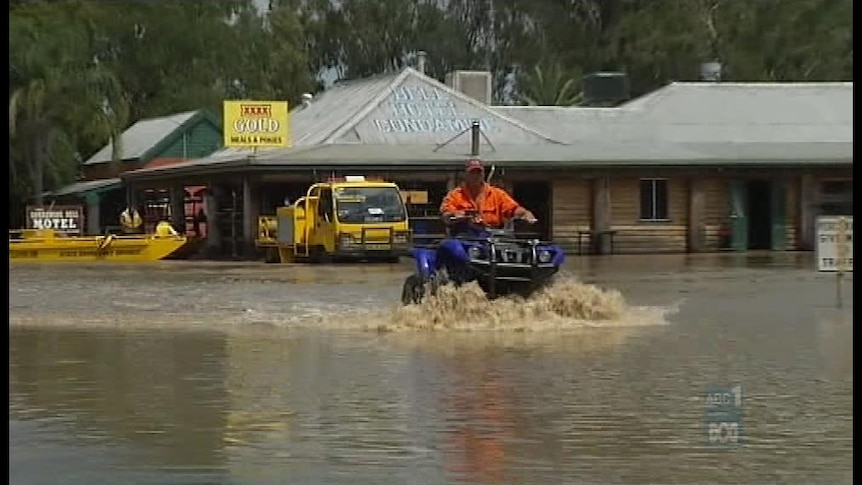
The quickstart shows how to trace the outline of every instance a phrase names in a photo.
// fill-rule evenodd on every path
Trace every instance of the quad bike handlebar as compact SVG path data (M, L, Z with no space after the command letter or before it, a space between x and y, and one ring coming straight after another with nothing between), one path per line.
M465 214L463 215L452 215L447 217L446 221L450 224L468 223L476 225L484 226L484 224L478 216L474 214Z
M467 223L481 227L487 227L475 211L469 211L461 214L446 216L445 221L450 225L463 223ZM507 221L504 227L508 227L513 226L515 220L522 220L530 224L538 222L537 220L530 220L522 218L513 217Z

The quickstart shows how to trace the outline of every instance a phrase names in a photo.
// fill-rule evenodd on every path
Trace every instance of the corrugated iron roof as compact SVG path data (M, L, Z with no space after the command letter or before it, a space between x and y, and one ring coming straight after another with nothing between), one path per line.
M122 135L122 159L131 160L141 158L149 150L172 133L179 127L197 114L201 110L194 110L163 117L140 120L124 131ZM109 143L84 162L84 165L90 165L110 162L113 144Z
M452 109L472 111L466 115L473 120L482 116L496 119L510 131L524 131L533 143L560 143L551 137L516 119L509 117L450 87L411 68L407 67L398 73L338 84L326 91L308 106L294 110L291 114L291 125L294 130L292 146L301 146L340 143L346 135L353 142L377 144L399 144L402 140L377 130L362 129L364 124L371 124L374 120L370 118L401 88L426 89L449 101ZM434 142L443 142L452 135L438 133ZM421 117L433 118L433 115L415 115ZM512 134L508 132L506 138L511 141Z
M568 161L572 162L604 160L642 160L653 159L666 161L691 159L696 157L697 153L676 145L668 146L657 144L646 145L638 143L623 144L618 143L595 142L577 147L566 145L533 146L516 144L499 145L490 150L482 151L481 158L488 162L510 162L528 164L532 162L553 161ZM333 144L319 146L295 152L286 157L278 156L263 156L250 160L249 165L289 165L299 162L355 163L362 164L377 162L407 163L445 161L455 161L461 163L470 156L469 147L438 150L438 145L411 145L405 146L358 144Z
M654 130L654 126L645 123L620 108L594 108L539 106L495 106L495 110L530 125L540 127L554 137L569 143L588 142L594 140L619 141L645 140L653 137L650 130Z
M625 110L644 112L647 118L669 120L679 123L702 122L736 124L742 122L755 124L801 125L820 124L852 124L852 117L853 82L785 82L781 83L675 82L622 105Z
M594 141L577 145L551 145L540 147L520 145L499 145L492 151L482 153L482 159L489 163L512 167L561 168L620 166L634 167L639 166L771 166L852 164L852 143L672 143L612 142ZM331 167L362 166L367 168L384 167L389 169L444 168L460 168L469 153L460 149L438 150L438 145L409 145L403 146L360 144L330 144L308 147L294 147L290 154L266 155L240 160L229 159L186 162L172 166L138 170L124 173L123 178L158 178L166 174L199 174L220 170L240 171L255 170L327 169Z
M669 142L748 142L755 143L790 142L845 142L853 140L853 82L822 82L818 83L674 83L615 108L546 107L494 107L498 111L538 127L565 141L574 143L597 138L610 141L658 139Z
M291 111L291 137L293 146L306 146L324 143L335 132L351 121L354 117L383 93L388 92L393 84L403 78L405 71L397 73L386 74L364 79L337 83L312 100L311 104L306 107L299 107Z
M307 106L295 107L290 113L290 131L291 147L311 146L322 143L336 131L401 77L404 71L397 73L390 73L357 80L338 82L319 95ZM255 151L250 148L234 147L224 147L205 158L214 160L237 159L252 155ZM265 147L261 147L255 152L262 155L283 149Z
M767 163L810 163L816 161L837 161L852 162L852 143L686 143L668 143L614 142L595 141L576 145L552 145L541 147L518 145L501 145L490 151L483 152L481 158L489 163L504 162L528 166L532 163L553 162L570 163L574 166L582 162L632 163L653 162L681 164L704 162L720 162L724 164ZM375 162L414 163L441 161L454 161L461 163L470 156L468 150L435 150L438 146L428 145L393 146L389 145L340 145L323 145L297 151L288 157L260 157L247 161L251 166L288 166L299 163L371 164Z
M401 87L426 88L447 98L453 104L458 104L453 109L469 111L463 115L468 119L488 118L498 122L501 131L496 138L504 142L520 138L532 144L561 143L556 139L515 118L510 117L411 68L407 67L398 72L338 83L321 94L307 106L298 107L291 111L291 148L261 148L256 151L261 156L277 153L290 153L293 147L311 146L323 144L344 143L346 139L354 143L387 144L403 144L405 137L422 137L424 142L431 140L440 144L458 134L445 132L413 133L385 133L369 127L377 116L385 116L387 100ZM225 148L211 155L216 158L249 156L254 152L250 149L238 148ZM469 144L469 133L464 137Z
M519 164L634 164L766 164L831 163L852 164L852 83L748 83L675 83L617 108L511 107L487 107L457 92L458 101L478 104L481 109L498 113L498 120L543 138L548 143L520 142L513 136L482 144L482 157L492 162ZM344 142L348 134L374 111L402 83L419 80L438 89L450 89L409 68L399 73L339 84L322 95L308 107L293 113L294 146L283 149L261 149L251 158L252 150L228 148L202 159L185 162L168 167L138 170L122 175L129 178L157 176L170 173L187 173L244 166L279 167L326 165L408 165L447 163L469 157L469 135L442 148L422 136L397 140L372 136L363 143L359 132L354 143ZM569 143L555 143L556 138Z
M58 197L68 195L81 194L92 191L106 190L118 187L122 184L122 180L119 178L111 178L109 179L104 179L88 181L77 182L66 186L51 192L46 192L45 195Z

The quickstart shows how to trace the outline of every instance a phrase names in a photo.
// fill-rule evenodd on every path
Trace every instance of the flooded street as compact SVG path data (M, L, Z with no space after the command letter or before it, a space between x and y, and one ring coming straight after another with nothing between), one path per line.
M313 266L167 261L145 265L13 265L10 269L10 481L14 484L462 484L710 484L715 483L852 484L852 274L844 279L842 308L837 310L835 276L815 273L812 254L572 257L566 270L588 286L566 280L533 301L488 304L468 287L421 306L401 308L398 299L409 264ZM706 390L742 388L738 443L728 447L709 441Z

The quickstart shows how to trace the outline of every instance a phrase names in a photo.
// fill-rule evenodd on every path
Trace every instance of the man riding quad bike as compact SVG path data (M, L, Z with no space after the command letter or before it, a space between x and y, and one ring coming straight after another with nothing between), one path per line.
M503 228L506 223L518 219L531 223L537 222L535 216L516 202L503 190L489 185L484 181L484 168L479 160L469 160L466 165L465 183L449 192L441 205L442 219L449 229L448 237L434 247L414 248L410 253L417 263L416 273L406 279L402 293L402 303L419 303L428 289L432 294L442 285L449 283L457 285L476 281L490 298L515 293L526 297L547 283L559 269L564 259L563 250L554 244L533 239L529 240L516 238L511 228Z
M469 213L476 213L476 221L490 228L501 229L507 220L515 218L534 224L537 220L533 213L523 207L512 198L505 190L493 186L485 181L484 165L477 158L466 161L465 168L464 183L450 191L443 200L440 210L444 223L449 223L453 217L462 217Z

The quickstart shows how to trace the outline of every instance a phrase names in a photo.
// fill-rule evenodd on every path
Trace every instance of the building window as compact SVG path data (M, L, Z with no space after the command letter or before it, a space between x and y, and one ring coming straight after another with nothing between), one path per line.
M669 219L668 212L668 185L666 179L641 179L640 184L640 219L647 221L665 221Z
M819 203L820 209L820 213L824 215L840 215L853 216L853 199L852 180L830 180L821 182Z

